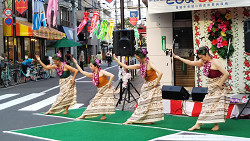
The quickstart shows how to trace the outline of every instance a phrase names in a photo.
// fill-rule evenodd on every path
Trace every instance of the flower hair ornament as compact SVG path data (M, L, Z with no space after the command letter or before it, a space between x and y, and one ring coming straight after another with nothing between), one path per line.
M205 46L205 47L209 53L209 49L208 46Z
M60 53L56 53L57 57L61 58L61 54Z
M142 52L145 56L147 53L146 49L141 49Z
M96 59L95 58L95 62L99 67L100 65L100 60Z

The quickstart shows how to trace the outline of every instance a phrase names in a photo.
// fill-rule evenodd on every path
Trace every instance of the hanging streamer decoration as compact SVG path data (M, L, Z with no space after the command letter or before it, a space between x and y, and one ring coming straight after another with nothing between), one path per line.
M109 26L107 34L106 39L110 39L108 40L112 39L113 32L114 28L114 23L115 25L114 20L112 20L109 22Z
M134 34L135 38L139 38L139 34L138 29L136 26L134 29Z
M33 17L33 24L32 29L34 30L38 30L42 27L40 26L46 27L46 20L45 15L44 4L44 0L34 0L34 4Z
M98 36L97 39L100 39L101 38L101 40L103 40L107 31L108 23L107 20L103 20L102 24L101 24L101 30ZM102 38L101 38L102 37Z
M72 30L74 30L78 29L78 31L77 35L79 35L79 34L83 29L87 23L89 19L88 17L90 13L88 12L84 12L84 17L79 26L75 29Z
M96 36L96 39L98 37L98 33L100 25L100 20L98 20L97 25L94 29L93 33L89 35L91 36L89 37L93 37Z
M99 12L98 11L94 11L93 17L91 19L91 29L90 33L93 33L95 28L96 28L97 25L98 27L98 23L97 23L99 19Z

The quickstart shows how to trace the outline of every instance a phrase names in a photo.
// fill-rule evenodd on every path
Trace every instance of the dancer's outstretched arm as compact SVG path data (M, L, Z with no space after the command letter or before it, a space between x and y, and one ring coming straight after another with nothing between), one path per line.
M90 78L92 78L92 73L88 73L88 72L82 70L82 69L78 64L75 58L72 57L72 60L75 64L77 68L80 72L81 73L86 76Z
M35 55L35 56L38 61L43 67L45 69L50 69L48 70L52 69L56 69L57 68L56 65L46 65L41 61L39 56L37 55Z
M223 84L225 83L229 76L229 73L228 72L221 64L217 59L213 59L213 62L218 70L222 73L223 73L223 76L221 80L218 85L221 89L223 88Z
M139 69L140 67L140 65L139 64L131 65L128 66L122 63L117 59L115 54L113 54L113 57L116 62L121 66L126 69L131 69L129 70L134 69Z
M174 58L179 60L185 63L186 64L193 66L199 66L199 67L203 66L203 64L202 60L196 61L192 61L182 58L178 56L173 53L173 56Z
M109 76L109 81L108 85L110 86L111 85L114 78L114 75L111 73L104 70L99 71L104 74L103 75L107 76L108 78Z
M155 86L157 86L162 77L163 73L150 61L149 62L150 68L151 68L157 72L158 76L157 80L154 85Z

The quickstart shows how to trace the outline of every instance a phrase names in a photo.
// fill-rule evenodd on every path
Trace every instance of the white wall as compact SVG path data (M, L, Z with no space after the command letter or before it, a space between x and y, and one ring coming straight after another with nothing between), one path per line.
M161 80L161 85L172 85L173 81L171 84L172 78L174 75L172 74L172 70L173 66L169 65L171 64L171 62L168 55L167 57L166 55L162 50L162 36L166 36L166 46L168 49L172 49L173 32L172 17L172 13L156 14L148 14L147 12L147 49L149 53L148 56L155 65L163 72L163 76Z

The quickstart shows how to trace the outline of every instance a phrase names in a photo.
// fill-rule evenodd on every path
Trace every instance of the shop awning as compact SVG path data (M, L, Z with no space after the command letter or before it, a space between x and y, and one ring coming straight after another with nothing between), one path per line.
M41 27L41 29L37 30L32 30L32 23L25 21L21 21L17 20L16 27L16 36L30 36L34 37L45 38L51 40L59 40L65 37L66 37L64 33L52 28L47 28ZM11 25L12 26L8 26L3 23L3 36L13 36L13 30L12 32L13 26ZM2 21L4 22L4 20Z

